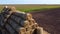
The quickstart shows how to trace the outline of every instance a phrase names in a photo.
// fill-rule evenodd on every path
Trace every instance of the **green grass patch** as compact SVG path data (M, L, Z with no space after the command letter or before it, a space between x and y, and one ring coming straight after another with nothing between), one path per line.
M13 5L15 6L17 10L25 12L31 12L35 10L47 10L53 8L59 8L60 6L58 5L52 6L54 5ZM0 6L0 12L2 10L3 6Z

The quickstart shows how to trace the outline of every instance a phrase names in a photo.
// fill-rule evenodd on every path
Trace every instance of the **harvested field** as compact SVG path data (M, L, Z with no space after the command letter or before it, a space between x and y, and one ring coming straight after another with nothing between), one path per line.
M45 30L48 31L49 33L51 33L51 34L60 34L60 29L59 26L60 26L60 23L59 22L60 22L60 8L59 8L60 6L38 6L36 7L36 6L24 6L24 7L23 6L21 7L21 6L15 6L17 8L17 10L20 10L25 12L31 12L32 15L32 14L34 19L36 20L37 23L39 24L39 26L43 27L45 31ZM20 23L18 22L19 20L16 19L16 22ZM6 26L6 29L9 25ZM0 7L1 9L2 7ZM54 10L53 8L55 8ZM13 16L12 18L14 18ZM10 30L11 33L11 30ZM35 9L35 8L37 8ZM14 21L14 20L12 19ZM23 8L22 8L23 7ZM35 11L34 10L35 10ZM15 17L16 18L16 17ZM9 23L10 24L10 23ZM12 28L12 27L11 27ZM16 29L15 29L16 30ZM17 33L17 32L16 32Z
M57 8L48 10L44 11L41 11L39 10L35 12L31 12L31 13L33 16L33 17L39 25L40 26L44 28L44 30L45 30L52 34L60 34L60 8Z

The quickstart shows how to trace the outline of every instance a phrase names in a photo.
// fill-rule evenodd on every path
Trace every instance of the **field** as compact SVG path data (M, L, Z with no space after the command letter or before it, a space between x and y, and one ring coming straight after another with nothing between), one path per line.
M52 34L60 34L60 8L55 8L57 9L53 9L42 11L39 10L35 12L31 12L31 13L33 16L33 17L39 25L40 26L44 28L44 30L45 30L51 33Z
M7 5L10 6L15 6L17 10L26 12L30 12L36 10L47 10L53 8L60 8L60 5ZM2 10L3 6L6 6L4 5L0 5L0 12Z
M43 27L44 30L52 34L60 34L60 5L10 5L10 6L15 6L17 10L19 10L19 11L28 12L31 13L37 24L38 23L40 27L40 26ZM4 5L0 5L0 12L1 11ZM56 8L55 10L54 8ZM9 6L9 5L8 5ZM35 12L36 11L36 12Z

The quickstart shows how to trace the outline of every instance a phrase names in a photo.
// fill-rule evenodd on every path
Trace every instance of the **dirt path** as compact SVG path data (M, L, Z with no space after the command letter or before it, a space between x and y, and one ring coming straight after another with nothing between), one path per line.
M40 12L40 10L39 10L35 12L31 12L31 13L33 16L33 17L39 25L43 27L44 29L45 30L52 34L60 34L60 8L56 8L58 9L53 9L44 11L44 10Z

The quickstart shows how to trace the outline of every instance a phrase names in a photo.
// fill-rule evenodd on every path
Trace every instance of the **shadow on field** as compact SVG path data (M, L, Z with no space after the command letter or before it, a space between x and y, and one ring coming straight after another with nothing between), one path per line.
M34 16L33 17L39 25L40 27L41 25L44 29L45 30L52 34L60 34L60 8L54 8L56 9L44 10L46 11L42 10L44 11L37 10L35 13L34 11L30 13Z

